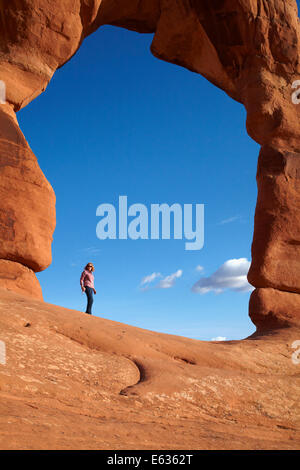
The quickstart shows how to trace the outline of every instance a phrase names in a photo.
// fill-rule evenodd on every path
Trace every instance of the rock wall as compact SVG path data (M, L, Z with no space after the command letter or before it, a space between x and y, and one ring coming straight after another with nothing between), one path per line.
M247 113L247 130L250 136L262 146L257 174L258 194L252 250L252 263L249 273L249 280L256 288L250 302L250 316L260 330L300 322L299 277L300 249L299 216L299 178L300 134L299 128L300 106L292 102L293 83L300 78L300 28L296 0L141 0L54 0L50 3L45 0L0 0L0 79L7 83L7 107L3 111L3 122L17 125L13 114L45 90L55 71L75 54L85 37L104 24L111 24L143 33L155 32L151 52L158 58L177 64L200 74L245 106ZM39 172L31 151L24 140L18 146L18 170L13 169L24 176L23 165L32 166L32 175L39 175L38 189L46 207L43 211L33 196L32 225L26 224L27 210L23 209L24 199L19 194L8 212L7 203L1 198L0 205L5 231L1 236L1 257L20 263L35 271L43 269L51 262L50 242L54 226L54 195ZM4 132L1 142L1 157L5 162L14 161L15 143L9 147ZM13 226L24 226L25 239L6 240ZM33 195L33 181L22 181L24 188L31 184L29 192ZM275 323L274 318L285 314L287 321ZM43 229L41 222L45 209L48 221ZM7 163L5 171L11 171L12 163Z
M51 247L52 237L55 226L55 197L53 189L46 179L39 166L36 158L19 128L15 114L9 105L0 105L0 241L0 284L5 287L41 299L42 297L40 286L34 273L46 269L51 263Z

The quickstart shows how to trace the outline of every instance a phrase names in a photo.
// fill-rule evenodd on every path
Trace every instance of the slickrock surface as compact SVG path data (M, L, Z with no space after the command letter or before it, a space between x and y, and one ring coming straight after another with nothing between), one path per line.
M0 364L0 449L297 449L300 445L300 364L292 363L292 343L300 338L300 329L296 327L270 331L263 336L256 335L240 341L214 342L199 341L145 330L27 298L0 288L0 340L6 343L6 365Z

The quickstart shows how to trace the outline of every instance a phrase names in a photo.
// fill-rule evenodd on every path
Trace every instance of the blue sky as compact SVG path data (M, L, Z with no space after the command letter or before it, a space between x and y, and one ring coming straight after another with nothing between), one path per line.
M58 70L45 92L18 114L19 123L46 176L54 188L57 199L57 226L54 234L52 266L38 275L46 302L84 311L87 299L80 292L79 278L84 265L90 261L94 262L97 294L93 308L94 315L152 330L204 340L220 336L229 339L241 339L256 330L247 315L250 292L225 288L218 291L212 290L216 282L231 270L229 260L241 260L242 267L251 259L251 246L257 190L255 178L259 146L248 137L245 128L245 109L200 76L177 66L155 59L150 52L151 36L105 26L86 39L78 53L62 69ZM96 236L96 209L100 203L111 203L118 209L118 195L128 195L128 204L141 203L149 208L152 203L205 204L205 243L201 251L185 251L184 240L99 240ZM140 287L142 279L154 273L160 273L154 281ZM196 291L197 282L208 288ZM228 286L234 286L229 278Z

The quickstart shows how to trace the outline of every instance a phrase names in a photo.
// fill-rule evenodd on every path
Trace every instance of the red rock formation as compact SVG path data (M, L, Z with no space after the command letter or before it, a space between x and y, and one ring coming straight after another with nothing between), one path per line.
M292 344L299 338L300 290L299 277L300 247L299 206L300 106L291 102L292 83L300 78L299 52L300 30L295 0L51 0L0 0L0 79L6 83L7 104L0 106L0 280L1 287L0 320L1 341L6 341L6 365L0 364L0 448L45 449L137 449L295 449L299 448L299 383L296 364L291 360ZM258 196L249 280L256 288L251 296L249 310L258 332L245 340L216 343L198 341L142 330L29 299L18 294L41 298L41 290L34 273L46 268L51 263L51 241L55 223L55 197L17 123L15 112L25 106L45 89L56 69L69 60L85 38L103 24L110 24L138 31L155 33L151 49L155 56L185 67L204 76L234 99L244 104L247 111L247 129L250 136L262 145L257 172Z
M258 198L255 215L254 234L252 246L252 263L248 275L249 282L259 289L253 292L249 307L249 313L252 320L257 327L265 329L292 325L296 322L300 323L300 222L299 218L300 202L300 153L263 146L259 156L257 176L258 192Z
M42 298L41 289L34 273L43 270L51 264L51 248L52 236L55 225L55 196L52 188L44 176L38 165L37 160L19 128L15 114L8 105L0 105L0 237L1 241L0 248L0 279L1 285L37 298Z
M279 329L283 328L299 326L300 298L299 294L266 287L267 288L258 288L253 291L250 298L249 309L250 318L256 326L259 333L264 333L269 330Z
M14 292L34 298L42 300L43 299L42 292L40 285L35 275L34 271L23 265L19 263L7 260L1 259L0 262L0 279L1 287L3 287Z
M288 176L291 167L296 168L295 162L300 151L300 135L299 128L300 106L292 102L292 84L300 78L300 29L296 0L201 0L130 0L56 0L49 2L42 0L11 0L8 4L0 3L0 76L7 84L7 101L16 111L27 104L44 90L57 68L62 66L77 50L85 37L104 24L110 24L141 32L155 32L151 50L156 57L185 67L204 76L234 99L244 104L247 112L247 129L250 136L264 147L260 159L263 168L271 151L275 161L258 178L259 188L253 247L253 263L248 277L255 287L269 288L298 293L297 270L300 261L298 223L292 222L297 212L297 175ZM13 258L9 253L8 242L4 245L2 257L19 260L23 264L35 270L44 269L48 262L39 258L45 256L49 260L49 234L54 229L50 222L43 249L33 251L24 245L21 252ZM272 176L272 167L280 154L289 161L280 175ZM21 223L22 215L11 213L5 216L6 223ZM29 237L39 237L39 228L34 224L29 232ZM255 312L250 313L252 318L258 317L262 312L257 311L259 303L255 303ZM53 203L53 198L49 195L49 208ZM269 204L268 198L274 196L275 200ZM286 269L290 263L291 270Z
M256 287L271 287L285 291L300 293L300 223L299 219L300 201L300 153L286 151L264 146L261 150L258 162L257 178L258 190L258 199L255 216L254 235L252 247L252 263L248 276L250 282Z

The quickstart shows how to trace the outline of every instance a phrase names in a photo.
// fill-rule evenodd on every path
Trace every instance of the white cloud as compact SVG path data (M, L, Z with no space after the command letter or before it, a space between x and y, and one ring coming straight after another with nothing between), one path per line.
M241 218L239 217L241 216L235 216L231 217L227 219L225 219L218 223L217 225L221 225L230 223L235 221Z
M6 346L5 342L1 341L0 342L0 364L2 365L6 365Z
M153 273L149 275L144 277L141 281L140 286L142 286L146 284L148 284L154 281L157 277L161 277L162 275L159 273L153 272Z
M174 273L165 277L165 278L160 281L156 287L164 289L173 287L177 278L180 278L182 275L182 270L179 269Z
M226 341L226 337L218 336L213 338L212 337L211 341Z
M195 269L199 272L203 272L204 271L204 267L200 265L198 265L198 267L197 265Z
M102 249L91 246L93 247L91 247L83 248L82 251L88 254L92 255L96 255L100 253Z
M216 293L220 293L227 289L240 292L245 292L252 291L254 288L247 282L247 274L251 263L245 258L241 258L239 259L231 259L227 261L214 273L211 276L202 278L193 285L192 290L193 292L203 294L212 291Z

